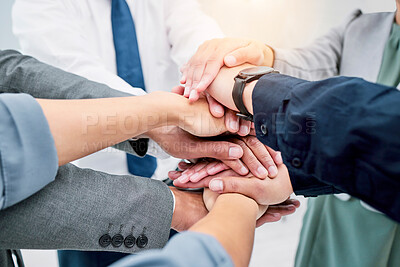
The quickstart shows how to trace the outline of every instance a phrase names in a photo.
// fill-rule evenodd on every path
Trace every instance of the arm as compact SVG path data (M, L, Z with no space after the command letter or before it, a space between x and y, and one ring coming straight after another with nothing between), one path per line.
M399 187L399 170L397 160L400 153L400 145L397 141L400 134L398 125L400 93L397 89L370 83L360 79L339 77L317 82L309 82L283 75L271 74L263 77L260 81L247 85L244 95L245 106L254 114L257 137L265 144L281 151L284 161L288 166L293 188L296 193L310 196L328 193L345 192L359 198L398 221L400 212L399 191L394 189ZM216 99L228 107L234 108L232 93L233 78L240 69L223 69L209 90ZM375 157L370 155L380 155Z
M43 63L31 57L22 55L18 52L9 50L10 51L0 51L0 93L26 93L31 95L36 98L51 99L88 99L99 98L126 97L132 95L112 89L105 85L94 82ZM237 155L229 156L227 151L234 147L238 147L234 144L226 142L211 142L207 140L196 138L186 132L174 128L174 136L164 134L167 129L159 128L154 129L147 133L148 137L154 139L172 156L184 158L209 157L213 155L220 159L236 159L241 157L242 151ZM134 149L128 140L114 146L131 154L139 153L138 149ZM141 156L146 153L147 149L143 149L140 154ZM176 138L177 134L178 131L180 138ZM213 152L217 150L217 154Z

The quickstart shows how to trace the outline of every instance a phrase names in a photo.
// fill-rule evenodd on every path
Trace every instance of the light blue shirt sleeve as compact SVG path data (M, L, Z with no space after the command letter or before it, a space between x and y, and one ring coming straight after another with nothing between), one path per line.
M4 209L13 205L27 198L35 193L54 180L58 169L58 159L54 141L44 114L38 102L32 97L26 94L0 94L0 209Z
M165 248L161 250L154 250L138 255L128 256L108 267L148 267L152 266L161 267L213 267L217 266L222 267L234 267L233 263L230 257L223 247L214 237L204 234L192 232L186 232L174 236L169 242Z

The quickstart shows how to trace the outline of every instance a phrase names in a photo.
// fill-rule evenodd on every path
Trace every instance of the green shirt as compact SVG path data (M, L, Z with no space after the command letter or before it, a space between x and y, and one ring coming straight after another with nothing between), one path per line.
M388 86L397 87L400 83L400 25L394 23L392 29L389 39L386 44L384 52L381 66L379 75L377 81L377 83L383 84Z

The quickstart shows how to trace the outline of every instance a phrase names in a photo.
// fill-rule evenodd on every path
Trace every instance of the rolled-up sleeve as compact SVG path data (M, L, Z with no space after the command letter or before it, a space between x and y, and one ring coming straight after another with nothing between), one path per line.
M175 267L197 266L202 267L212 267L216 266L223 267L234 267L233 262L229 255L218 241L212 236L204 234L192 232L185 232L174 237L163 250L154 250L138 256L138 255L127 257L110 266L111 267L138 267L142 266Z
M54 141L50 131L48 123L40 106L34 98L26 94L0 94L0 188L1 192L0 199L0 209L4 209L13 205L27 198L35 193L54 180L58 167L58 159Z

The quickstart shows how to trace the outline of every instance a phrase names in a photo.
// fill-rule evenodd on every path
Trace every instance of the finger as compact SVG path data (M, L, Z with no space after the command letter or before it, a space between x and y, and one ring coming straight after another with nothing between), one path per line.
M243 150L243 156L241 159L243 162L249 169L257 178L263 179L267 178L269 173L267 167L264 166L259 159L259 155L255 154L254 151L256 145L257 147L259 141L256 138L252 137L255 140L246 142L244 141L250 138L236 139L234 142L239 145L240 145ZM264 148L265 152L263 153L268 153L265 147ZM255 144L252 143L254 142Z
M239 130L239 118L232 110L228 110L225 115L225 122L227 130L233 133L237 133Z
M182 66L180 70L182 74L182 76L180 82L181 84L185 84L186 83L187 69L188 64L186 64Z
M189 182L192 176L197 175L196 173L200 172L208 163L206 162L203 162L196 164L185 170L182 174L177 180L181 183L183 184Z
M193 78L194 68L189 65L188 69L187 78L186 76L185 90L184 95L185 97L189 97L191 91L193 80Z
M236 172L237 174L242 175L247 175L249 172L249 170L242 161L238 159L239 160L224 160L223 163L227 165L230 168Z
M274 206L270 206L267 212L270 213L278 213L282 215L280 216L284 216L292 214L297 210L296 206L292 205L278 205Z
M251 121L243 120L245 119L240 119L240 126L238 134L241 136L245 136L249 135L250 131L251 123Z
M224 106L219 103L211 96L206 92L205 91L205 95L209 105L210 112L214 117L219 118L223 117L225 113L225 111Z
M222 162L217 162L217 164L213 166L211 165L209 165L205 168L207 168L207 172L209 176L215 175L220 172L229 169L229 166L228 166Z
M225 56L224 61L225 65L229 67L233 67L244 64L245 63L250 63L255 65L259 65L263 60L264 55L262 50L254 45L247 45L249 46L242 47L232 52Z
M187 163L183 161L182 161L178 163L178 168L183 171L191 167L192 166L194 165L191 163Z
M281 154L281 152L280 151L276 151L271 148L267 146L268 147L266 147L269 153L274 160L274 162L278 165L279 165L283 164L283 160Z
M243 158L244 162L248 167L249 165L250 164L254 164L258 163L262 165L268 172L269 177L274 177L278 174L278 170L276 165L269 152L266 146L262 143L255 137L251 136L242 139L251 150L253 152L254 158L253 156L252 158L250 153L250 158ZM250 170L252 171L253 170L250 166ZM250 162L246 162L247 159Z
M280 220L281 220L282 217L281 214L277 213L272 213L266 212L263 216L258 219L256 223L256 227L259 227L265 224L266 223L276 222Z

